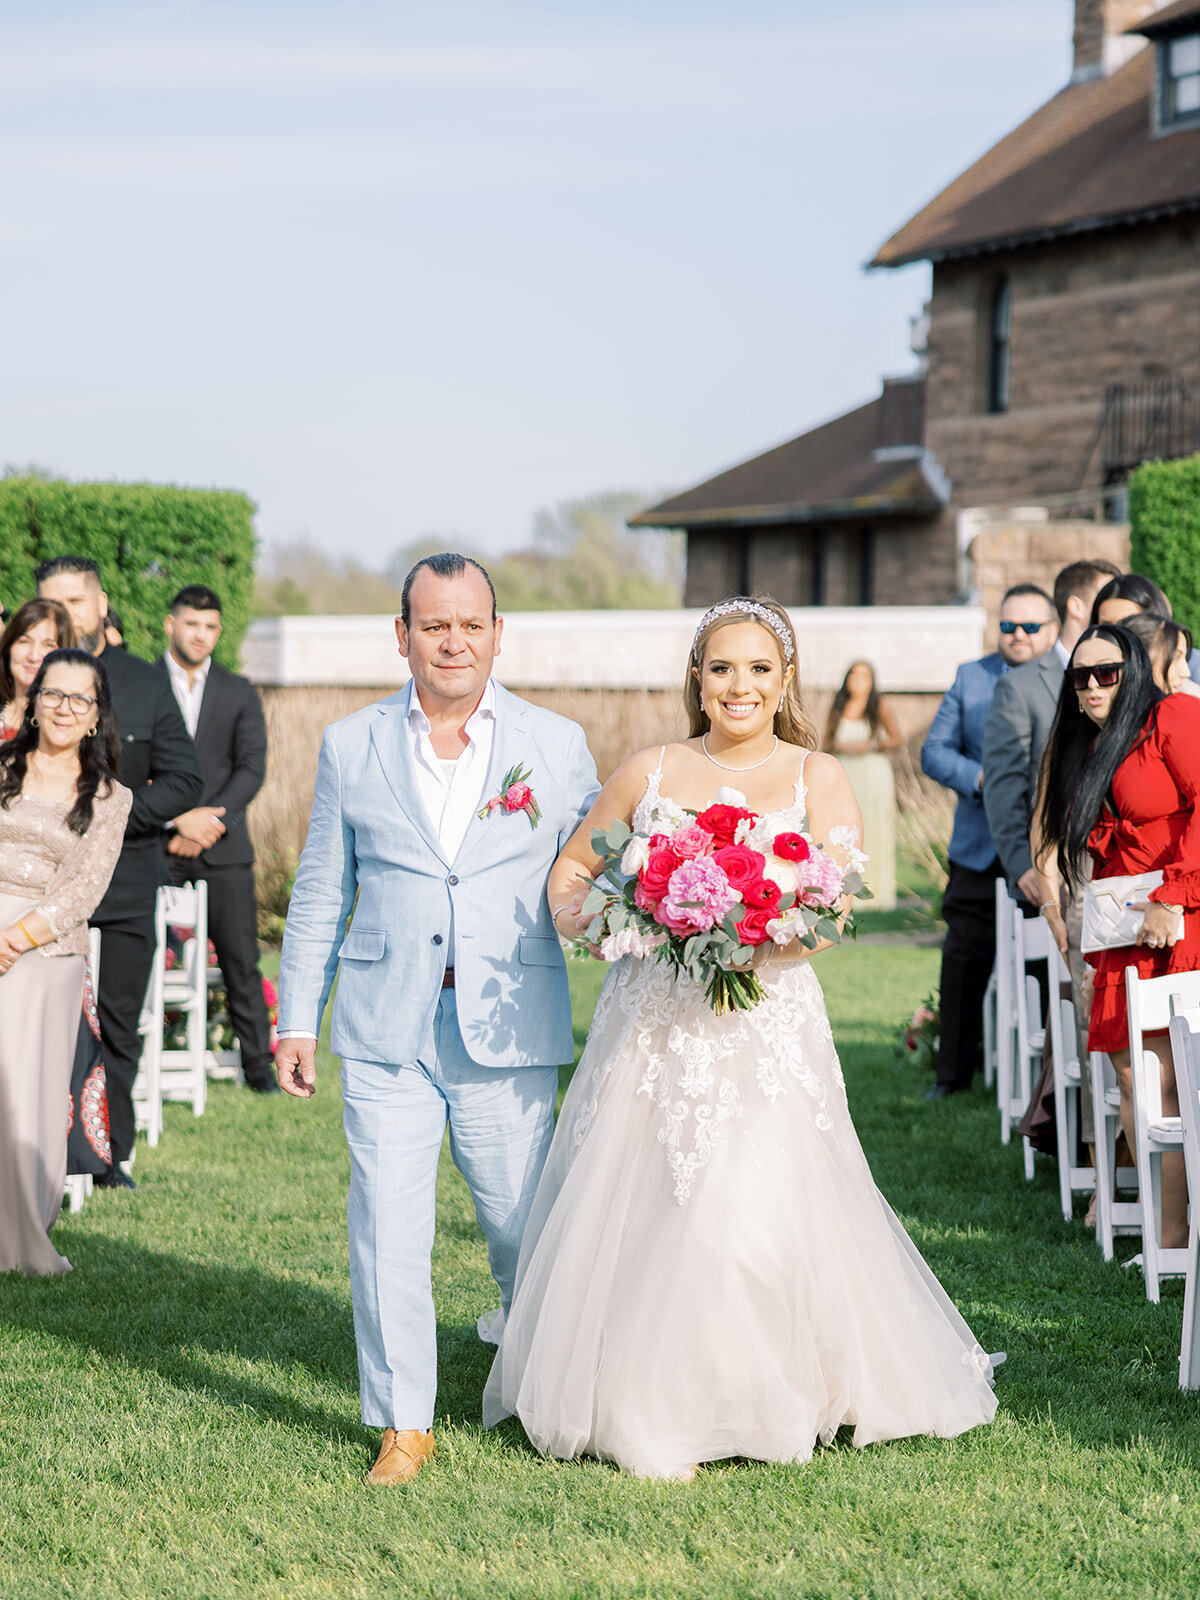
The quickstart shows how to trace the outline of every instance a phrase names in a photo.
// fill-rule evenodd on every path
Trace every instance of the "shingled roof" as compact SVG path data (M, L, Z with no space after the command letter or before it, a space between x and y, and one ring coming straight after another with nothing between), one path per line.
M891 380L880 397L631 518L629 527L677 528L754 525L860 517L938 514L947 498L937 472L918 445L888 443L890 439L920 437L923 385Z
M1156 37L1184 29L1189 22L1200 20L1200 0L1174 0L1174 3L1161 6L1135 27L1128 29L1128 33Z
M1200 128L1179 129L1157 137L1151 130L1151 99L1154 83L1155 49L1146 47L1110 76L1069 85L993 148L887 241L870 264L877 267L895 267L923 259L939 261L1200 209ZM1157 32L1193 13L1200 17L1200 5L1188 0L1155 13L1133 32Z

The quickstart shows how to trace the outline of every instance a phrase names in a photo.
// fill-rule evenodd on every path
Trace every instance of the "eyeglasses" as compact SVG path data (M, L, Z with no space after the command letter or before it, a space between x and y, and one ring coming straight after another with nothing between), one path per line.
M53 711L65 702L72 713L76 716L86 715L97 703L95 698L75 693L69 693L56 688L42 688L37 693L45 709Z
M1067 675L1073 690L1078 693L1086 692L1093 680L1098 688L1110 688L1117 685L1125 663L1121 661L1100 663L1090 666L1069 668Z
M1035 636L1045 626L1050 626L1049 620L1034 622L1000 621L999 630L1002 635L1010 636L1020 630L1030 636Z

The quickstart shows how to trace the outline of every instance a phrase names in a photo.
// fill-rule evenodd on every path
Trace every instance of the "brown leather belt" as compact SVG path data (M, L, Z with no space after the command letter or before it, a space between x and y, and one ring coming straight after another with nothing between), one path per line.
M455 984L455 976L453 968L447 968L444 973L441 986L443 989L454 988Z

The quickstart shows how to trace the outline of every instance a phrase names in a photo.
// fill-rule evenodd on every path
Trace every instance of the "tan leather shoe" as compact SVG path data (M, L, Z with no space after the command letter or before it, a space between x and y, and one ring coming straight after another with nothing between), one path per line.
M365 1479L368 1484L387 1485L411 1481L436 1451L432 1429L424 1431L412 1430L398 1431L390 1427L385 1429L377 1460Z

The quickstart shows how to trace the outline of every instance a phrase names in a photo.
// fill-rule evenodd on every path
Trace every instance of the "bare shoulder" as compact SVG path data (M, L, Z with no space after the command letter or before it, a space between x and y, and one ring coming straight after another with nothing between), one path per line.
M809 752L803 768L804 781L807 789L837 787L850 782L841 762L834 755L821 751L814 750Z

